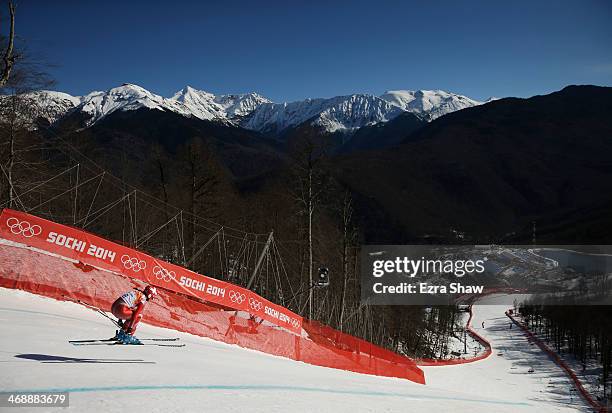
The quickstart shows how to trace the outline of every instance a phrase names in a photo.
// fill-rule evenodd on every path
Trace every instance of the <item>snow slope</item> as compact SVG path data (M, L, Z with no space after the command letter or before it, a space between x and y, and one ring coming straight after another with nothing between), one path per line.
M496 303L509 301L509 297L491 296L483 299L473 306L473 316L472 325L476 332L491 343L493 352L491 356L479 362L454 366L423 367L428 386L452 388L460 392L474 392L478 394L494 394L532 403L532 410L541 412L554 411L576 411L591 412L591 408L581 397L567 375L544 353L535 345L529 342L517 326L510 328L511 322L503 312L508 309L508 304L500 305ZM534 368L534 373L527 373L530 368Z
M175 411L238 412L312 412L432 412L556 412L589 411L577 397L569 399L563 374L547 358L530 346L517 330L507 331L508 320L503 314L504 306L475 306L475 326L484 319L487 327L483 333L504 356L495 355L477 363L450 367L425 367L428 385L420 385L404 380L364 375L309 365L157 327L140 325L138 333L141 337L180 337L186 348L175 348L124 346L72 346L66 340L104 338L113 335L113 325L92 310L70 302L62 302L20 291L0 288L0 318L3 323L3 333L0 337L0 392L37 390L70 391L71 411L145 411L149 413ZM537 372L531 375L524 373L528 365L533 365ZM41 410L22 408L23 412Z

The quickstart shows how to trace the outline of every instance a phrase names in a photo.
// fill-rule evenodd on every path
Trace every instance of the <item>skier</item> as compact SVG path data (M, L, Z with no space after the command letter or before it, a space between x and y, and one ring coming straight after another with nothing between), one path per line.
M482 325L483 330L485 328L485 324L483 320Z
M152 299L157 295L156 287L151 286L147 286L143 291L135 290L125 293L112 304L111 311L118 319L117 324L122 328L117 331L116 339L126 344L141 344L140 340L133 336L138 324L142 318L144 309L146 302Z

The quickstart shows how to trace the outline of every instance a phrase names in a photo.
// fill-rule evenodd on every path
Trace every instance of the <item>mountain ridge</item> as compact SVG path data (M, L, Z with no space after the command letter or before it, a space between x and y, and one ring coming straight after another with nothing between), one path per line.
M277 136L286 130L308 122L328 133L353 133L363 127L386 123L403 113L410 112L428 121L452 112L484 103L464 96L439 90L399 91L389 91L380 96L359 93L329 98L310 98L293 102L276 103L254 92L239 94L227 94L217 95L187 86L168 98L154 93L137 85L127 83L104 91L94 91L82 96L76 96L54 91L39 91L29 93L33 100L39 102L41 117L52 123L73 112L82 112L86 118L84 126L89 127L117 110L128 111L143 108L173 112L188 117L231 124L255 131Z

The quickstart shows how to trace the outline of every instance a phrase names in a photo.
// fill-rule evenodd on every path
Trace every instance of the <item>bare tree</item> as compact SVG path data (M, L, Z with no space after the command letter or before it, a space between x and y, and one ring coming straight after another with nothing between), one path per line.
M53 81L44 69L44 64L29 57L23 45L17 45L15 35L15 4L9 0L8 4L10 24L8 36L3 36L0 40L3 44L2 61L2 66L0 74L0 167L0 197L9 202L8 206L13 207L17 199L16 187L20 185L27 185L33 178L33 170L37 163L29 159L29 155L43 146L41 141L33 132L36 128L36 123L43 113L44 109L38 103L35 95L29 92L52 85Z
M307 222L308 268L308 318L312 319L313 295L314 291L311 287L313 286L313 269L314 263L313 240L313 221L315 211L320 201L321 196L325 188L325 180L326 176L321 165L326 156L327 142L320 135L307 130L304 134L298 137L295 142L291 151L294 162L295 187L292 190L299 205L301 214L306 216Z
M357 230L353 222L353 201L350 193L347 189L344 194L341 207L342 229L342 249L341 253L342 257L342 273L343 281L341 299L339 321L339 327L340 331L343 331L344 325L343 326L346 304L347 286L351 271L350 270L352 266L350 260L351 260L350 253L351 249L354 249L357 236Z
M9 0L8 4L10 24L9 33L6 48L3 55L3 67L2 72L0 76L0 87L5 86L8 82L16 60L17 60L18 56L14 51L14 45L15 33L14 29L15 23L15 6L13 2Z
M223 193L228 191L221 185L223 173L222 169L207 142L199 137L195 137L181 147L178 151L178 158L184 169L180 173L178 188L183 197L187 211L193 216L203 217L210 220L215 220L219 217L223 203ZM189 232L189 236L185 243L189 246L186 258L193 258L198 248L198 224L194 218ZM182 196L176 193L176 197Z

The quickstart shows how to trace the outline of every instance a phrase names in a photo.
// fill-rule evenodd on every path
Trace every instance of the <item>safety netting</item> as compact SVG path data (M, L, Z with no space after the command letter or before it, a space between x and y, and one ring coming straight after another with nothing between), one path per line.
M147 306L143 321L150 324L185 332L315 365L368 374L402 378L425 384L424 373L413 360L317 322L305 319L286 308L276 304L243 287L202 275L122 245L107 240L77 228L59 224L25 213L4 208L0 219L0 272L0 286L24 290L62 300L76 301L108 311L114 300L128 290L150 284L159 287L160 295Z

